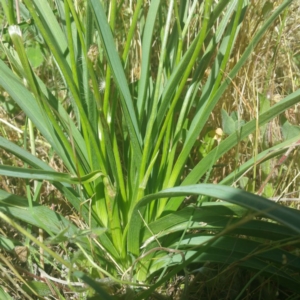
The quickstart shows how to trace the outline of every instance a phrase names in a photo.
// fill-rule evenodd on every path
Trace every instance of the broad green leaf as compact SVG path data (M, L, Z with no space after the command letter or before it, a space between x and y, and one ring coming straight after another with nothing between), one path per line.
M246 123L242 120L238 120L237 114L238 113L234 112L229 116L227 112L223 109L221 111L222 123L222 127L225 134L229 135L240 131L240 127Z
M0 288L0 298L3 300L13 300L13 298L6 292L4 290L1 286Z
M38 281L27 281L27 285L31 286L29 287L25 285L22 286L22 288L26 293L31 294L32 294L32 291L30 289L30 288L35 291L38 296L43 297L47 297L52 295L52 291L47 283Z
M269 1L266 1L264 5L263 4L262 13L262 18L266 18L269 15L273 8L273 3Z
M229 135L235 132L236 129L235 122L228 114L224 109L221 110L222 120L222 128L224 132L225 133Z
M292 125L290 122L289 123L283 115L281 118L281 129L283 137L285 140L293 138L297 136L300 140L300 126Z
M12 250L16 247L15 246L16 241L12 241L12 240L4 236L0 235L0 248L4 249L6 251L14 251ZM18 246L20 243L21 242L17 242Z
M33 46L35 47L30 47L26 48L26 52L29 60L33 68L36 68L40 66L43 62L44 58L42 53L38 45Z

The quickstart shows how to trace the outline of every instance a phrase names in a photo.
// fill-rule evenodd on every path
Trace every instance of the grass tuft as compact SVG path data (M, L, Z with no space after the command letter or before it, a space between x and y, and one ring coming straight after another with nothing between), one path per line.
M148 299L290 299L298 297L300 263L299 258L299 186L300 182L299 149L300 140L299 87L299 1L284 0L278 1L166 1L53 1L25 0L21 1L1 1L0 18L3 24L0 47L0 155L0 239L1 297L7 299L117 299L121 298Z

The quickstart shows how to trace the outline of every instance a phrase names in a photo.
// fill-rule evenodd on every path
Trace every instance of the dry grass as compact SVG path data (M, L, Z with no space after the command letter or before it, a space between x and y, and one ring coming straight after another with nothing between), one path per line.
M262 40L253 51L252 57L235 78L214 111L209 122L209 126L215 128L222 127L221 109L226 110L228 114L236 112L240 120L248 121L257 118L258 114L264 111L267 105L271 106L299 88L299 62L297 58L299 47L296 42L299 37L299 1L295 1L288 12L279 19L269 30ZM219 161L219 165L225 167L214 169L211 181L218 182L237 167L264 150L284 140L282 132L282 120L277 118L269 123L265 129L257 128L256 132L245 141L241 141L238 146ZM295 149L281 168L276 171L270 180L272 193L266 191L265 196L275 198L279 195L299 199L299 178L294 181L300 170L298 149ZM236 42L236 48L231 58L232 66L236 63L256 31L259 27L262 7L268 1L253 1L251 8L248 12ZM266 163L259 166L247 174L248 185L243 188L255 193L259 190L266 177L279 158L279 156ZM299 104L285 112L284 116L290 124L299 126L300 117ZM282 2L277 1L274 8Z

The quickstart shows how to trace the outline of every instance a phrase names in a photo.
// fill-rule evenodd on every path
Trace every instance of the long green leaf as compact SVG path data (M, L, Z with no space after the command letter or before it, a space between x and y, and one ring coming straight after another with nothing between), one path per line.
M73 78L70 66L67 61L63 52L59 45L60 42L55 34L51 29L50 23L46 23L47 16L42 14L45 13L44 8L37 3L26 0L24 1L34 20L37 27L43 36L55 59L58 67L62 74L68 88L68 90L72 96L70 99L71 100L76 113L77 119L78 124L81 124L87 147L89 155L89 161L95 161L94 157L96 156L98 160L99 164L96 168L102 168L104 173L106 165L101 155L101 151L95 151L99 149L97 137L97 133L93 131L93 130L84 108L84 103L81 99L82 97L79 92L79 90ZM100 162L102 162L102 167L100 163Z
M292 138L274 146L262 152L261 152L254 158L249 159L247 162L240 166L235 171L231 173L223 179L219 184L230 185L247 171L251 169L252 168L254 164L258 164L263 163L263 162L279 155L287 151L288 148L300 139L300 136L296 136Z
M222 202L222 204L216 203L218 205L212 205L213 203L202 203L205 205L200 208L188 207L176 212L174 212L162 217L143 228L141 236L144 245L145 245L155 238L159 239L172 233L178 232L182 232L187 228L190 230L200 230L203 232L217 231L222 230L230 225L232 226L232 232L242 235L263 238L267 238L271 240L285 239L290 238L294 238L298 235L289 229L279 224L258 220L249 220L245 223L242 222L243 218L247 211L245 208L230 203ZM236 211L240 215L236 217ZM235 224L241 224L236 228ZM162 238L162 245L164 242ZM235 211L231 210L234 208Z
M128 235L128 251L137 257L139 255L140 239L140 231L143 220L141 218L139 211L145 206L155 199L170 197L175 197L191 195L203 195L224 200L228 202L237 204L249 209L256 211L287 226L295 232L300 233L299 220L300 212L280 205L264 198L244 191L225 186L209 184L200 184L198 185L194 185L170 188L155 194L144 197L135 207L129 224Z
M154 26L155 26L156 16L160 5L160 1L154 0L156 1L152 1L149 9L143 34L142 43L142 55L141 70L141 74L138 86L138 93L137 106L139 117L140 123L145 113L145 105L146 97L149 81L149 73L150 57L152 46L152 41Z
M0 165L0 174L5 176L9 176L37 180L44 180L62 182L72 184L88 183L97 179L98 177L104 175L99 171L95 171L91 173L84 176L79 177L53 171L32 169L28 169L17 167L12 167L8 166Z
M212 150L205 158L203 158L189 174L183 182L182 185L186 185L197 182L205 173L208 170L205 167L211 163L212 159L215 161L235 146L239 142L248 137L249 134L253 132L256 128L256 120L252 120L241 127L240 130L232 134L220 143L220 145ZM300 101L300 89L299 89L271 107L269 110L259 115L259 127L265 124L292 106L296 104Z
M36 218L35 216L38 216L39 220L43 220L42 224L47 228L47 232L50 232L54 234L58 234L62 229L67 228L69 229L65 233L67 237L70 237L76 233L77 229L75 225L61 215L56 213L56 212L45 206L33 203L33 208L29 210L26 199L8 193L0 189L0 209L3 213L38 227L40 226L40 222Z
M142 142L137 120L132 100L122 65L118 53L117 53L113 37L105 14L101 3L97 0L91 0L90 4L93 10L95 17L96 23L98 27L101 38L102 43L106 54L110 67L121 97L121 102L125 119L126 124L132 141L133 150L135 157L135 165L139 167L141 160L141 150Z
M196 165L184 180L182 183L182 186L194 184L200 180L204 174L208 171L211 166L212 162L217 161L220 157L226 153L244 139L251 133L256 129L256 120L252 120L246 124L241 127L240 130L232 134L224 140ZM267 111L259 116L259 126L263 125L290 107L298 103L300 99L300 89L295 92L291 94L276 104ZM174 201L169 201L165 207L165 211L173 210L177 210L184 198L178 198Z
M216 93L212 95L212 97L209 101L209 103L201 103L201 109L198 116L194 118L190 128L183 152L179 156L175 166L174 167L174 171L171 178L169 182L169 186L174 185L178 178L179 173L183 166L189 154L191 149L199 135L199 134L207 120L212 110L222 96L225 90L231 82L231 81L236 75L239 70L243 66L257 44L261 39L263 35L270 26L279 15L279 14L293 1L289 0L280 5L263 25L256 35L251 41L243 54L241 58L228 75L228 79L226 79L218 89ZM203 111L203 116L200 112ZM205 93L202 97L205 97Z
M270 244L269 247L262 243L245 239L234 237L226 236L222 236L215 241L211 243L209 247L205 252L208 254L216 254L221 253L229 258L233 253L234 257L236 254L242 256L244 260L248 260L251 265L251 261L254 257L276 264L280 267L282 266L283 256L287 257L285 267L295 270L300 270L300 259L295 255L283 250L277 248L273 249L274 245ZM183 252L189 251L188 248L195 250L208 242L208 241L215 236L209 235L189 235L184 238L181 243L178 249L182 249ZM176 243L167 246L171 248L176 248ZM167 263L171 260L166 257L165 262ZM180 255L177 255L179 261L181 260ZM176 258L173 258L172 260L173 264ZM157 265L154 261L153 266ZM159 259L158 261L163 261L163 259ZM227 261L226 259L223 261Z
M139 295L137 298L139 300L147 298L156 288L160 286L175 275L185 267L189 265L193 262L199 261L204 263L210 261L218 262L224 265L224 261L229 264L238 261L244 266L249 269L253 269L254 268L258 270L266 269L270 266L271 267L270 272L271 275L278 274L282 274L282 266L278 269L273 269L273 266L267 262L259 261L254 259L249 261L243 261L244 256L236 256L234 252L231 251L229 256L227 252L224 256L219 250L217 254L211 254L204 252L209 248L210 244L206 244L200 251L189 252L187 257L186 255L185 260L182 264L182 256L175 254L172 258L174 261L176 255L178 263L172 269L165 277L158 281L146 291ZM298 291L299 283L299 279L296 283L294 278L289 275L286 277L282 277L280 281L283 284L296 292Z

